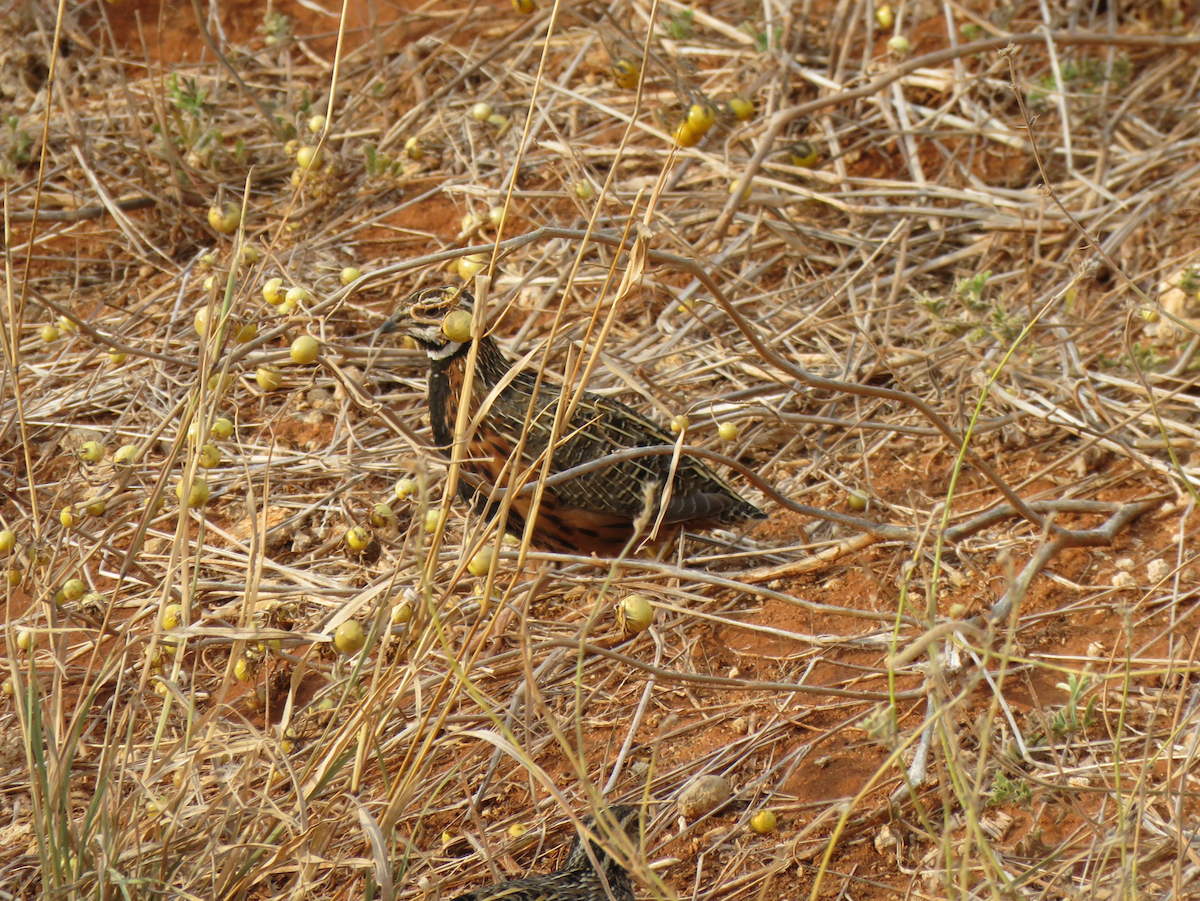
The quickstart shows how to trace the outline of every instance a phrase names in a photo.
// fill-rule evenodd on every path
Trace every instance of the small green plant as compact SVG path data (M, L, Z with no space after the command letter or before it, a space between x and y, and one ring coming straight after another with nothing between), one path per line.
M1095 93L1107 80L1118 90L1124 90L1128 85L1132 69L1128 55L1121 54L1113 61L1110 74L1106 60L1087 58L1063 62L1060 71L1062 88L1068 93L1078 95ZM1038 86L1027 92L1026 101L1032 107L1044 107L1052 93L1059 89L1059 80L1051 71L1038 80Z
M753 23L746 21L738 29L753 38L755 43L756 50L760 53L766 53L771 46L778 48L782 37L783 31L781 26L777 26L771 31L773 40L769 40L766 32L759 30Z
M288 16L277 12L269 12L264 15L261 31L266 35L266 45L274 46L286 40L290 35L290 21Z
M1159 352L1153 344L1143 344L1135 341L1131 346L1131 364L1144 371L1150 371L1157 370L1171 362L1171 358Z
M1094 696L1089 699L1081 712L1082 697L1091 686L1093 681L1090 673L1083 672L1069 674L1066 682L1057 683L1056 687L1068 693L1067 704L1053 716L1050 729L1057 735L1062 736L1072 735L1087 729L1095 722L1094 709L1096 700Z
M19 127L20 122L19 117L12 115L3 119L9 133L7 145L5 149L5 156L10 163L17 164L29 162L30 158L29 150L32 144L32 138L26 130Z
M960 298L969 311L978 313L986 311L989 306L982 299L987 283L992 274L990 269L969 278L958 280L957 287Z
M691 38L694 34L694 11L690 9L683 9L671 14L665 25L665 29L670 36L677 40L683 40Z
M987 805L992 806L1007 803L1023 804L1028 802L1032 795L1031 790L1024 779L1011 779L1002 771L998 770L995 774L992 787L987 796Z
M206 133L205 119L215 106L206 100L207 93L194 78L184 77L181 80L175 72L168 77L166 84L168 97L172 108L171 115L178 134L178 144L191 150L198 150L210 142L212 136Z
M368 176L399 175L403 172L403 161L394 159L387 153L380 154L375 145L369 144L364 146L363 150L365 158L365 171Z

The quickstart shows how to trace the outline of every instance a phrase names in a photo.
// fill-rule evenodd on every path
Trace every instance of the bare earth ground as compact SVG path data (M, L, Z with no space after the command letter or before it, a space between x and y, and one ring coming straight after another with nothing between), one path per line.
M16 543L4 553L6 669L0 717L0 897L449 897L485 882L552 869L578 818L602 799L647 804L644 842L619 848L646 898L1186 898L1200 895L1195 517L1198 411L1194 253L1200 149L1193 5L908 4L894 26L867 4L566 4L521 15L504 3L378 4L255 3L123 3L15 4L0 12L0 155L6 215L0 518ZM486 264L498 239L488 316L502 342L553 377L596 361L589 383L666 421L687 413L684 442L733 457L730 480L772 516L744 534L697 536L617 562L555 556L508 542L482 577L467 568L497 537L443 491L450 469L428 446L423 354L374 333L400 300L419 285L461 281L456 262L471 246ZM681 817L676 797L700 773L728 779L734 799L700 820ZM714 106L718 122L695 148L669 138L692 104ZM613 608L632 593L655 605L650 630L624 632ZM262 285L271 277L307 291L292 307L265 303ZM347 620L366 629L366 649L343 654L333 639ZM294 363L287 349L302 334L320 339L318 362ZM614 84L614 60L638 62L641 90ZM200 478L212 496L188 510L175 494ZM233 232L208 215L228 203L244 214ZM298 169L297 151L321 143L321 163ZM820 154L814 167L786 149L803 139ZM756 114L740 123L724 104L752 99ZM361 552L343 540L355 525L371 533ZM779 823L760 834L750 821L768 809ZM731 190L747 171L755 180L742 203ZM507 122L475 120L482 100ZM198 35L198 11L225 63ZM367 277L342 287L349 265Z

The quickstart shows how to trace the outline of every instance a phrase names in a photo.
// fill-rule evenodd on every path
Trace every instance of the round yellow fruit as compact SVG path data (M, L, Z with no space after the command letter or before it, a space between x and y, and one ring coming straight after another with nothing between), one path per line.
M805 140L796 141L789 149L790 159L793 166L811 169L817 164L819 157L817 149L812 143Z
M378 528L383 528L390 524L394 519L394 513L390 505L382 502L374 504L369 517L372 525Z
M746 122L753 118L756 110L753 101L741 97L737 97L730 100L728 104L730 111L739 122Z
M91 516L100 516L105 513L107 505L105 499L101 497L89 501L84 508L86 513Z
M427 533L433 533L437 532L442 522L441 510L435 509L431 509L426 512L423 525L424 529Z
M703 135L698 133L685 121L677 126L673 134L673 138L676 144L681 147L693 147L699 143Z
M885 3L876 8L875 13L876 20L880 27L885 30L891 29L894 24L894 12L891 6Z
M231 202L225 202L222 207L213 206L208 209L208 221L211 227L219 233L227 235L236 231L241 223L241 207Z
M16 545L16 535L14 531L8 529L0 530L0 553L7 554L11 553Z
M140 455L138 446L134 444L126 444L118 448L114 455L113 460L115 464L122 466L134 465L138 460Z
M57 340L60 336L60 331L55 325L46 325L41 329L40 336L45 343L51 343Z
M73 508L67 505L61 509L58 517L61 525L65 528L69 529L74 527L78 523L78 518Z
M346 654L354 654L361 650L365 644L366 636L360 623L355 620L348 620L337 627L334 637L334 643L338 650Z
M472 314L464 310L455 310L448 313L443 320L442 327L443 334L452 341L458 343L468 343L471 339Z
M80 449L80 459L88 463L98 463L106 456L106 448L102 443L92 440L84 443Z
M228 418L222 417L218 417L214 422L210 430L210 435L214 438L220 440L227 440L233 434L234 426L232 422Z
M183 611L182 606L177 603L167 604L163 611L161 619L161 625L164 630L172 630L179 627L182 623Z
M317 358L320 350L320 343L315 337L308 335L301 335L294 340L290 349L290 356L293 362L304 365L313 363Z
M404 146L405 153L414 161L419 161L424 158L425 154L418 138L414 136L407 139Z
M640 633L646 631L652 623L654 618L654 609L650 602L642 596L637 594L628 594L617 604L617 619L624 630L631 633Z
M718 437L724 441L732 441L736 439L738 434L738 428L736 424L729 421L724 421L718 427Z
M494 557L494 546L488 545L481 548L472 558L468 565L468 569L471 574L480 577L486 576L492 564Z
M512 0L512 4L514 11L521 15L531 15L537 8L536 3L532 0Z
M301 169L306 170L313 168L319 168L323 160L321 155L315 147L305 145L299 148L297 152L296 159L297 164Z
M37 642L36 632L28 629L19 629L16 636L18 648L22 651L27 652L36 646Z
M185 507L194 509L201 508L206 505L211 495L207 480L197 475L193 480L185 501L183 490L183 481L177 483L175 491L178 499Z
M281 289L283 282L282 278L271 278L265 282L262 289L262 293L265 301L274 306L277 306L285 301L285 296Z
M220 464L222 456L221 452L215 445L207 444L201 448L197 461L197 465L204 469L212 469Z
M66 599L71 601L80 600L86 591L86 584L81 580L76 578L67 580L62 587L62 592Z
M670 423L670 430L675 433L680 433L686 430L689 424L689 419L687 415L683 414L674 416Z
M849 493L848 498L848 506L853 510L858 511L862 511L866 509L868 504L868 496L863 492L855 490Z
M638 86L640 71L639 65L634 61L627 58L620 58L613 64L612 69L614 80L619 87L628 90L634 89Z
M325 128L326 122L326 116L317 114L310 117L307 122L308 129L314 134L318 134Z
M119 365L125 362L128 356L127 354L123 352L114 351L108 353L107 358L109 363L113 365Z
M481 254L469 254L460 258L457 263L458 274L465 281L473 278L487 267L487 261Z
M478 102L472 106L470 113L473 118L480 122L486 122L493 114L493 110L489 103L483 102Z
M686 122L690 129L699 135L705 135L715 122L715 111L708 103L694 103L689 107L687 115Z
M284 303L297 304L302 303L310 299L311 295L306 288L296 286L289 289L284 296Z
M279 389L283 382L283 376L281 371L277 367L270 365L265 365L257 368L256 372L255 379L260 388L265 391L274 391Z
M766 835L774 831L777 825L777 816L771 809L762 809L754 814L750 821L751 829L756 833L762 835Z
M887 44L890 51L899 56L905 55L910 51L911 47L909 39L902 35L895 35L888 40Z
M251 665L245 656L240 656L235 663L233 672L235 679L241 682L246 682L250 681L253 675Z
M371 532L363 526L354 526L346 532L344 540L348 548L356 552L360 552L366 549L372 540Z
M362 277L362 271L355 267L347 267L342 269L340 276L341 285L345 286L348 285Z
M394 492L397 498L401 500L405 499L415 494L418 490L418 484L414 479L406 478L401 478L395 483Z

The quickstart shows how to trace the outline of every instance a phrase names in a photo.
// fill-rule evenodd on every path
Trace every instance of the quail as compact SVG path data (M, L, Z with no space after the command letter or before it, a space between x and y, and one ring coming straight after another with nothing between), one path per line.
M453 901L611 901L633 901L634 893L629 873L596 842L590 842L592 854L588 854L587 847L577 833L562 868L550 874L507 881L475 889L457 897ZM636 833L638 822L638 808L619 804L609 811L617 826L629 834ZM583 825L592 834L598 834L596 820L592 815L583 818Z
M664 512L660 503L671 468L671 455L644 455L614 461L545 488L536 513L531 542L550 551L616 556L626 549L631 539L661 515L664 526L699 528L727 527L765 518L765 514L743 498L701 460L684 454L679 458ZM543 456L548 451L561 389L524 370L511 372L513 365L489 334L473 340L478 344L467 412L478 423L462 455L462 468L476 477L477 485L459 484L463 498L485 504L492 489L539 478ZM387 326L411 337L427 354L430 365L428 397L434 444L449 457L465 383L471 340L452 340L442 326L447 316L458 311L473 312L474 298L467 290L435 286L418 291L402 304ZM551 453L551 476L626 449L673 445L672 435L621 402L584 391L569 420L561 424ZM511 504L505 528L519 537L531 512L532 492L521 492ZM492 493L491 511L499 508ZM512 459L520 446L520 459Z

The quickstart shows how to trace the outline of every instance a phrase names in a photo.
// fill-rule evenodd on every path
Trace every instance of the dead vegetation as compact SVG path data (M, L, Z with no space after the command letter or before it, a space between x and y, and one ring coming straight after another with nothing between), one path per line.
M648 804L643 847L616 846L646 897L1189 897L1197 894L1194 489L1197 438L1195 217L1200 148L1191 7L1177 3L909 5L887 13L868 4L546 6L521 0L517 7L463 3L322 15L304 7L218 3L177 25L138 6L15 4L0 21L0 154L5 226L0 488L6 604L0 893L5 897L448 897L485 882L550 868L580 816L603 800ZM747 535L692 536L673 550L615 562L548 554L500 540L445 491L450 469L428 446L423 354L375 334L398 300L418 286L467 278L488 297L489 322L516 357L685 425L680 443L719 462L773 518ZM734 798L698 822L681 822L673 801L697 774L725 776ZM615 623L614 604L635 593L653 604L653 626L629 635ZM699 137L680 131L695 105L716 121ZM780 822L764 835L749 826L768 807Z

